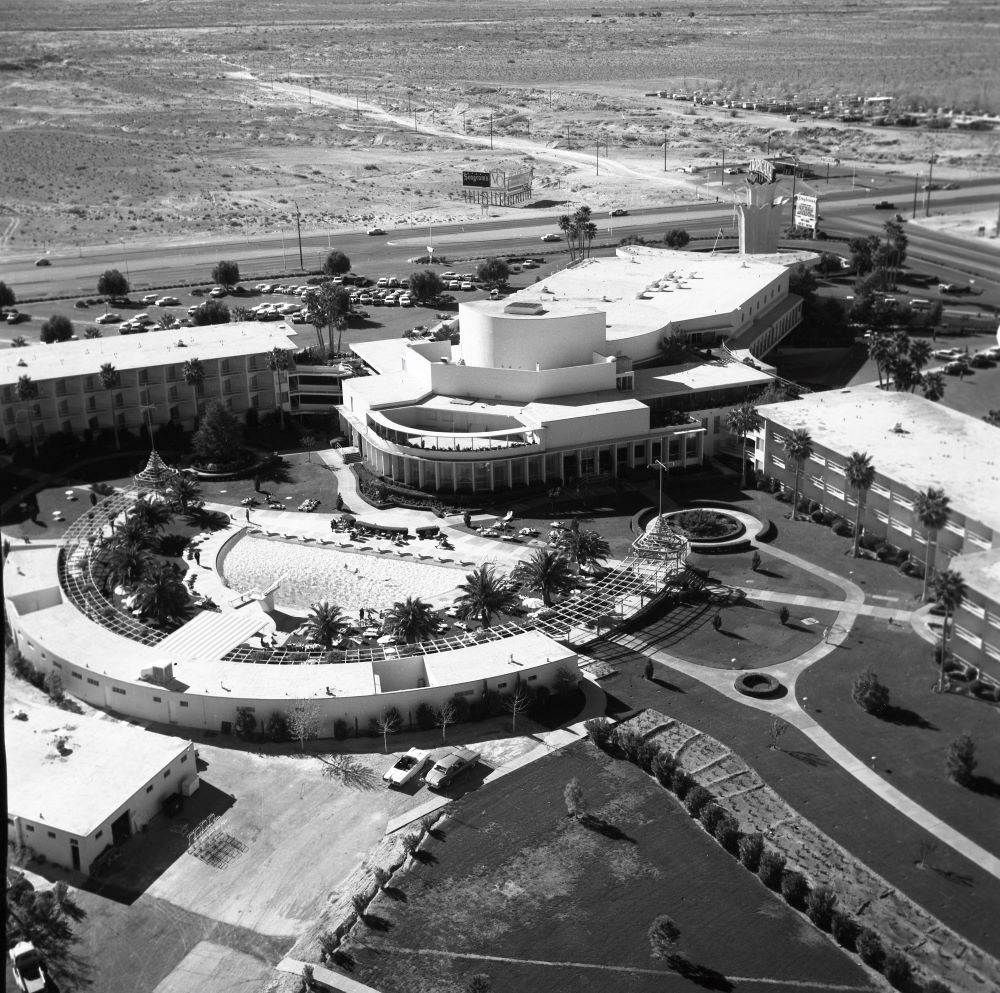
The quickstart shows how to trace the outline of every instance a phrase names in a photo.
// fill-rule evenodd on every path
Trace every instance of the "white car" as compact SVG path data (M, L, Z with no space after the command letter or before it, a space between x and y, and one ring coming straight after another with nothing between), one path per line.
M17 987L23 993L44 993L47 987L47 980L37 951L31 942L21 941L16 944L10 949L9 954L14 980Z
M932 357L943 360L950 360L955 359L964 354L961 350L954 348L950 349L940 349L932 352Z
M155 305L159 307L177 306L180 302L179 299L173 296L164 296L155 300Z
M412 748L400 757L383 775L383 780L391 787L401 787L417 777L425 767L430 758L430 751L416 748Z
M368 228L367 234L370 236L383 236L386 232L382 229L378 227Z
M120 323L122 319L120 315L110 312L102 315L96 318L96 323L104 325L105 324Z
M461 290L466 291L472 291L475 289L474 284L470 281L461 281Z
M562 236L559 234L550 232L540 237L543 242L558 242L562 240Z
M143 295L141 301L143 305L150 305L155 303L157 299L157 294L153 293Z
M216 298L221 298L227 296L227 291L220 286L215 286L210 290L209 296Z
M433 766L423 777L423 781L432 789L440 789L449 785L453 780L478 763L480 756L478 752L465 748L456 748L435 762Z

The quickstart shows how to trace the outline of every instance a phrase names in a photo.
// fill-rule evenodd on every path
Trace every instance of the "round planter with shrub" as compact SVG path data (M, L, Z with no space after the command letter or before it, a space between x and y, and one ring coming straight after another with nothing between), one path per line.
M748 672L740 675L734 682L735 688L742 694L753 697L764 698L774 696L781 688L781 683L773 677L764 673Z

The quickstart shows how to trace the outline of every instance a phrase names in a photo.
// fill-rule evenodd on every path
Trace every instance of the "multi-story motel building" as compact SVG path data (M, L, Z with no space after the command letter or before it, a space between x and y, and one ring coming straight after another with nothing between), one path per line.
M341 381L352 373L349 367L297 367L292 359L296 346L288 325L250 322L39 345L0 350L0 435L7 444L29 441L33 433L37 443L56 432L79 435L117 428L136 432L147 422L155 426L170 422L190 430L207 402L219 399L239 416L254 408L262 413L277 409L277 396L287 410L304 413L329 411L342 400ZM205 377L197 392L184 380L185 361L199 358ZM265 356L275 348L288 351L289 369L275 374L268 368ZM16 385L26 375L38 388L38 397L30 402L17 399ZM108 363L119 373L119 386L105 389L99 370Z
M781 443L788 433L801 427L811 434L814 452L801 471L802 495L854 521L857 496L846 483L845 463L854 451L869 453L876 471L874 484L864 498L862 521L864 529L907 551L920 562L927 561L927 538L913 507L916 495L930 487L942 488L950 499L950 517L937 539L934 569L952 568L963 575L968 593L956 612L951 647L957 658L1000 678L1000 432L983 421L908 393L885 392L872 386L809 395L797 401L760 407L764 425L753 440L755 467L791 489L796 468L785 456Z
M788 270L782 263L751 257L709 257L632 247L620 248L616 257L585 260L505 300L473 302L459 305L459 342L388 340L351 346L376 375L345 381L341 413L345 431L373 472L420 488L444 491L491 490L617 474L626 467L645 467L659 459L674 469L698 464L720 444L732 443L724 422L726 411L765 390L773 376L738 360L744 354L762 359L801 319L801 300L788 292ZM656 367L665 337L676 330L699 348L720 347L715 360Z

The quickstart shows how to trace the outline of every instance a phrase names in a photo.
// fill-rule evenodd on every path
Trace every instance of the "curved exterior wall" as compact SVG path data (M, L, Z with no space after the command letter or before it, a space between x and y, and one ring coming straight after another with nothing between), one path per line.
M483 307L460 305L461 355L467 366L497 369L544 370L592 364L594 352L604 354L607 348L605 312L582 308L575 312L545 313L535 316L489 312Z

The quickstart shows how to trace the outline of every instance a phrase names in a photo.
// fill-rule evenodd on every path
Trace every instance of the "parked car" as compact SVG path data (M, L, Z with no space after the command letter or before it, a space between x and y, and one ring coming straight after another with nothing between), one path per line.
M528 259L521 263L521 269L533 269L538 268L538 265L530 259Z
M96 318L96 323L104 325L102 324L120 323L122 319L120 315L112 312L108 312Z
M368 229L367 234L370 236L384 236L386 233L384 229L377 227L373 227Z
M551 232L540 237L543 242L558 242L562 240L562 235L555 233Z
M15 325L31 319L29 314L16 310L8 311L5 318L7 324Z
M22 941L17 943L10 949L9 954L14 981L18 989L25 993L43 993L47 987L47 979L43 969L40 957L33 944L27 941Z
M430 789L443 789L459 776L476 765L480 757L479 753L467 748L456 748L437 760L429 771L423 776L423 780Z
M626 208L615 208L611 210L610 215L612 217L628 216L629 212Z
M227 291L223 287L219 286L215 286L210 291L209 295L214 298L221 298L227 296Z
M874 209L879 210L895 210L896 206L893 202L886 200L882 200L874 204Z
M401 787L420 775L430 758L430 751L417 748L410 748L408 752L398 758L396 762L383 774L383 780L391 787Z
M954 348L949 349L939 349L932 352L932 357L943 360L950 360L958 358L960 355L964 354L961 350Z
M35 261L34 265L38 267L46 267L52 265L49 259L45 257L40 257Z
M141 302L144 305L150 305L155 304L157 298L157 294L153 293L142 295Z
M155 305L161 307L176 306L180 303L179 299L173 296L164 296L155 300Z

